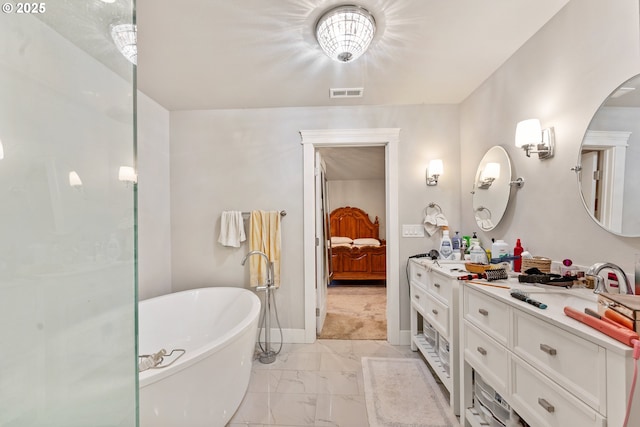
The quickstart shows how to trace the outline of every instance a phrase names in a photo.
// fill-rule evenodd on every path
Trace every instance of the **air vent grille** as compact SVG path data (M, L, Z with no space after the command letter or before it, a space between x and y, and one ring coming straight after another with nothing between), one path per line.
M357 98L363 96L363 88L330 88L330 98Z

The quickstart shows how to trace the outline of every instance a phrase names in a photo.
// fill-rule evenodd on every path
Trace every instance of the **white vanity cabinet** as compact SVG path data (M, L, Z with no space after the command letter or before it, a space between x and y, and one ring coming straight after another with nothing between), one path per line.
M461 292L460 358L462 425L475 427L486 426L473 403L472 371L479 375L532 427L552 426L557 427L622 427L634 368L632 349L563 314L561 304L542 310L510 297L509 290L465 284ZM629 426L640 426L640 394L636 390Z
M456 274L451 272L456 268L448 265L441 267L430 261L411 259L409 267L410 273L411 327L411 347L413 351L420 351L449 392L450 396L450 403L456 415L460 413L459 398L459 351L458 346L459 318L458 311L459 281Z

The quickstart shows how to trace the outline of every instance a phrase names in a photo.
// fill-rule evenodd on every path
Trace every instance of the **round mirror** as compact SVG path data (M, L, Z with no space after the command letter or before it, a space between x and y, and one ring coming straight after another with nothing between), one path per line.
M578 165L575 169L577 173L579 187L584 206L594 221L605 229L615 234L630 237L640 237L640 188L637 184L640 180L640 170L637 166L640 161L640 74L623 83L604 101L590 122L580 147Z
M482 159L479 165L474 179L472 204L476 221L481 230L486 231L492 230L498 225L506 210L510 196L511 168L510 159L505 149L499 146L494 146L488 150Z

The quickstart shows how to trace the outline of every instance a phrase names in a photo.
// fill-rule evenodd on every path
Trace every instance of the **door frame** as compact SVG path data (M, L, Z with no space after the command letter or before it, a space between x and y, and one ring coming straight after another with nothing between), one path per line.
M398 160L399 128L371 128L369 129L336 129L300 130L303 148L303 216L304 284L305 306L305 343L313 343L316 339L316 318L315 314L316 302L315 286L316 274L315 243L315 153L317 147L358 147L385 146L385 182L387 246L386 266L387 286L387 341L393 345L400 345L399 251L398 200Z

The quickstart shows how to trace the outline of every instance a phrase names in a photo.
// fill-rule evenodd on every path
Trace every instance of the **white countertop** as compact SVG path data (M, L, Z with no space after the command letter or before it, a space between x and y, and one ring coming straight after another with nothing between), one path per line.
M488 281L476 279L472 281L486 282L486 285L461 281L464 285L496 298L508 304L558 327L608 349L626 355L632 354L632 348L610 337L603 333L564 314L564 307L569 306L581 312L587 307L597 311L597 294L593 294L593 290L584 288L574 289L522 283L518 282L517 277L511 277L507 280ZM452 278L463 276L470 274L464 267L464 263L460 261L452 261L432 260L424 258L413 260L422 265L429 271L433 270ZM518 289L528 294L530 298L547 304L547 308L542 309L523 301L511 297L510 292L514 289ZM506 285L509 289L503 288ZM496 285L501 287L487 285Z

